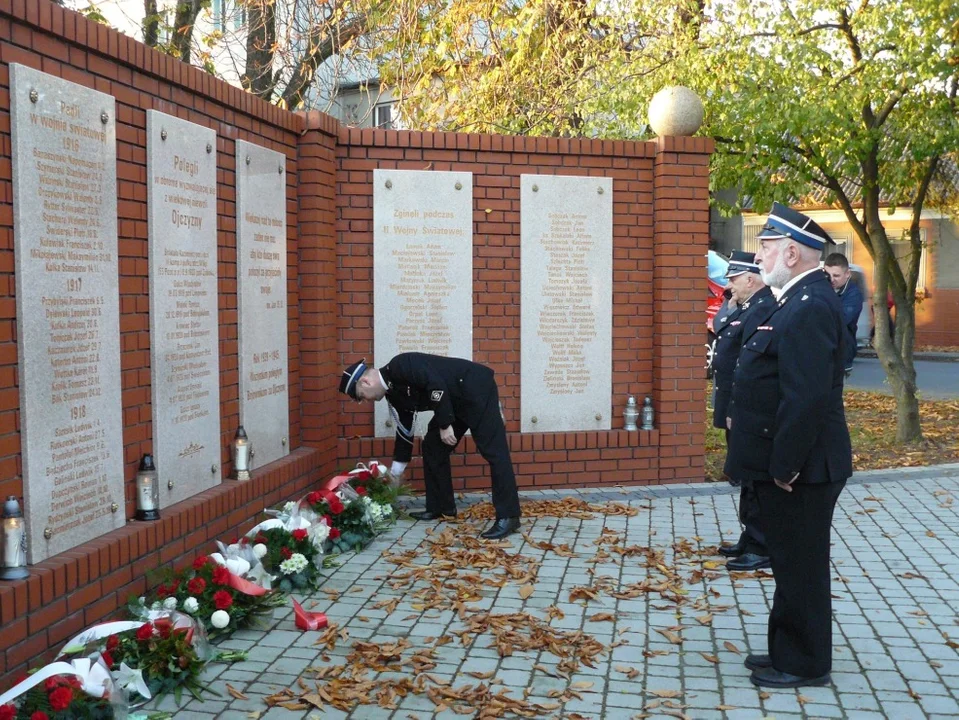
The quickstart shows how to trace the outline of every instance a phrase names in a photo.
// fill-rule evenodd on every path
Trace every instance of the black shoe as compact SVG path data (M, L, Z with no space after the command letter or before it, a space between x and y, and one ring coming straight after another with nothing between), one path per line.
M794 688L808 686L823 686L831 683L831 678L829 673L816 677L804 677L778 671L771 667L755 670L751 676L751 682L757 686L771 688Z
M732 478L730 478L732 477L728 478L728 482L731 486L736 487L740 487L741 485L741 480Z
M754 671L772 667L771 657L768 655L756 655L752 654L747 656L744 662L745 667Z
M771 567L770 558L752 553L746 553L731 560L726 563L726 568L731 571L752 571Z
M742 555L746 552L746 544L744 538L741 536L739 540L734 545L725 545L719 546L718 551L719 554L725 557L732 558L736 558Z
M457 514L455 510L450 513L441 513L437 514L425 509L424 511L416 511L408 513L411 518L420 521L427 521L440 520L450 518L455 518Z
M512 518L502 518L498 519L485 531L481 533L480 537L486 539L501 539L517 531L520 527L520 520L517 516Z

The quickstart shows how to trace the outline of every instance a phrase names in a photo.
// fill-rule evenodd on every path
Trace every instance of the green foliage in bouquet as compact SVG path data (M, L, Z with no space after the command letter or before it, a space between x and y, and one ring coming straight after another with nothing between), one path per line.
M317 587L320 575L315 559L322 552L315 545L308 531L304 529L290 531L284 528L278 527L259 531L253 539L254 544L262 544L266 546L266 554L260 559L264 566L274 576L279 576L278 589L286 593L305 590Z

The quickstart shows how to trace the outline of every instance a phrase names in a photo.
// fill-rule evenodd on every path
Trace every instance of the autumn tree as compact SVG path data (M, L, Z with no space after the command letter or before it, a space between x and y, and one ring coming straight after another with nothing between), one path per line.
M916 294L923 248L921 214L933 204L946 211L954 207L955 188L949 179L959 141L956 94L959 83L959 4L927 0L858 0L855 4L793 0L789 3L737 0L714 5L709 41L698 49L687 78L707 98L708 132L719 140L711 175L715 187L736 187L761 212L774 200L794 202L817 190L828 204L838 207L875 263L873 302L876 350L897 401L897 440L905 442L921 438L913 349L915 340ZM887 228L889 210L907 208L911 219L905 232ZM895 334L890 336L886 307L888 290L896 305ZM892 245L905 242L906 252L897 255Z

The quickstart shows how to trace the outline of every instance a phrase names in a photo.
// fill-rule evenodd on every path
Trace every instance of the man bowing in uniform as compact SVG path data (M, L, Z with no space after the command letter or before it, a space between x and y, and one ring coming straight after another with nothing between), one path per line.
M416 520L433 520L456 515L450 460L450 455L466 431L470 430L478 450L491 466L492 500L496 513L496 522L480 535L488 539L503 538L519 529L520 504L493 371L486 366L466 360L419 353L402 353L381 368L369 367L362 361L349 365L342 375L339 389L357 402L387 399L396 430L392 474L401 476L412 455L414 417L417 411L434 411L422 444L426 498L426 511L409 513Z
M750 332L744 334L730 402L730 442L726 473L754 482L776 588L768 625L768 655L750 655L745 662L754 684L766 687L794 687L829 684L831 664L830 528L835 504L852 470L850 439L844 413L843 398L845 325L839 299L818 263L823 248L830 239L826 232L808 217L776 202L758 239L761 244L756 256L765 283L778 290L776 303L755 313Z
M759 266L755 263L753 253L733 250L726 275L731 296L728 306L718 313L714 321L717 334L713 364L715 392L714 405L714 426L724 429L728 448L730 431L727 427L727 412L732 391L733 377L741 346L743 334L750 328L749 318L765 307L770 306L775 302L771 291L762 281ZM739 518L744 528L736 544L720 546L717 552L732 559L726 565L727 569L737 571L750 571L769 567L769 559L759 518L759 507L753 482L741 482L741 478L730 477L740 488Z

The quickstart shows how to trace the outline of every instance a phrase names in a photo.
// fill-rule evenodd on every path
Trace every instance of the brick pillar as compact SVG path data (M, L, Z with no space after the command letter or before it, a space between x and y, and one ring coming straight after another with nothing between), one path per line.
M336 352L337 335L336 304L335 204L336 150L338 123L330 116L317 112L305 113L307 129L298 142L299 267L301 336L301 400L302 444L322 451L321 477L335 470L337 447L337 387L339 371Z
M710 138L666 137L656 139L653 198L653 300L653 398L660 444L659 479L662 483L704 480L704 440L706 413L704 357L706 337L706 256L709 234L708 169L713 142Z

